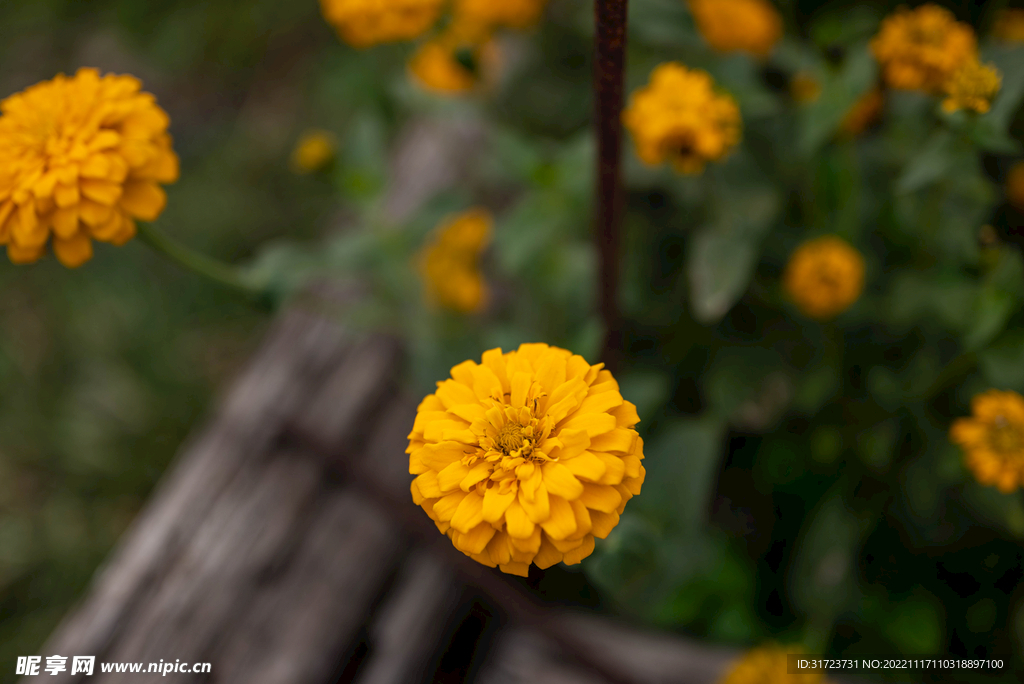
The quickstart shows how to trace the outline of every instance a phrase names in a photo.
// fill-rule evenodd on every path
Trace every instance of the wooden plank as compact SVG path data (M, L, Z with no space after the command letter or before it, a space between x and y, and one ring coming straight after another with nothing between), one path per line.
M290 312L276 323L263 346L227 398L222 409L207 430L185 447L179 459L173 464L143 512L138 516L102 568L84 602L66 618L44 646L45 653L95 655L100 659L120 636L138 597L165 572L165 567L200 526L222 490L237 474L245 462L268 448L285 420L300 408L327 367L331 366L342 349L343 333L338 327L299 312Z

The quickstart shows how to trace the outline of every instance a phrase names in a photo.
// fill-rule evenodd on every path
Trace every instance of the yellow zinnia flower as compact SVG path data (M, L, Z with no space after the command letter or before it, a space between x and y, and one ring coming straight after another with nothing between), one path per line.
M1013 391L1001 391L992 389L972 398L972 417L958 419L952 424L949 435L951 441L963 448L966 464L981 484L995 486L1004 493L1013 492L1024 483L1024 397Z
M447 94L456 94L468 92L485 82L494 80L498 59L496 46L487 29L481 29L478 25L455 22L439 36L423 44L409 61L409 72L414 81L427 90Z
M1024 9L1012 8L1008 8L1000 11L997 15L992 30L992 35L998 39L1005 42L1024 42Z
M784 287L789 295L803 313L809 317L819 319L830 318L848 309L859 297L863 289L865 265L862 255L846 242L836 236L826 236L805 242L792 254L783 276Z
M322 169L334 159L336 145L334 136L329 132L321 130L312 130L304 133L297 143L292 155L291 162L292 168L299 173L311 173Z
M649 165L659 165L668 159L680 173L700 173L706 162L721 158L739 141L741 128L740 111L731 96L715 92L711 77L704 71L688 69L680 64L673 62L660 65L653 71L649 85L639 89L631 95L629 106L623 114L623 123L633 136L639 158Z
M6 244L9 258L16 263L32 263L41 257L51 236L54 253L65 266L77 267L92 257L92 239L121 245L136 235L135 219L153 221L163 210L167 197L159 184L177 181L180 167L167 130L170 119L151 94L140 92L141 83L132 76L100 75L96 69L82 68L71 78L62 74L0 101L0 244Z
M767 0L689 0L688 4L698 29L710 46L715 50L721 52L744 51L760 57L767 57L782 35L782 21L776 9Z
M451 378L437 384L437 391L422 400L409 440L410 472L417 476L411 486L412 496L460 551L481 563L525 577L532 562L542 569L557 563L576 564L593 552L595 537L605 538L617 523L628 499L639 493L645 476L642 441L633 427L640 421L633 404L624 400L610 372L566 350L544 344L525 344L507 354L496 348L484 353L480 365L470 359L452 368Z
M720 680L718 684L817 684L823 680L821 673L788 674L787 653L787 649L777 646L764 646L746 652L727 672ZM789 649L789 651L800 652L798 647Z
M981 64L977 59L965 61L950 77L945 84L946 98L942 105L945 111L952 112L962 108L970 109L981 114L989 111L991 103L1001 87L1001 74L991 65Z
M345 41L354 47L363 48L381 43L408 40L415 38L427 31L439 18L444 0L320 0L322 12L326 20L335 27Z
M1005 186L1005 190L1007 199L1010 204L1019 210L1024 211L1024 162L1016 162L1010 169L1007 175Z
M868 91L858 99L846 114L840 126L840 130L844 135L854 136L859 134L879 117L885 102L880 88L875 87Z
M420 255L420 271L424 281L428 300L445 307L464 312L478 311L487 301L488 291L478 264L480 255L490 242L493 222L489 213L481 209L472 209L446 221L437 228Z
M457 21L464 21L490 27L504 26L517 29L523 29L536 24L540 18L548 0L455 0L454 15Z
M920 90L934 94L940 94L954 71L966 62L977 58L977 47L975 34L969 25L956 21L955 16L948 10L933 4L925 4L913 10L901 8L884 20L880 30L871 43L871 50L881 66L885 82L891 87L899 89Z

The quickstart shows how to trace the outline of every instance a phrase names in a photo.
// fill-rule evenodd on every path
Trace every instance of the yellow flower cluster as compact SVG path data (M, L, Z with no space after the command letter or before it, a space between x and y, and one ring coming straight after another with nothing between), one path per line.
M739 141L741 132L740 111L731 96L716 92L711 77L704 71L688 69L680 64L673 62L660 65L653 71L649 85L639 89L631 95L629 106L623 114L623 123L633 136L639 158L649 165L658 165L668 160L678 172L691 174L701 172L707 162L721 158Z
M778 646L763 646L747 652L733 665L719 681L719 684L817 684L823 681L822 675L818 673L788 674L787 657L787 650ZM800 647L788 650L795 652L802 650Z
M782 35L782 21L776 9L766 0L689 0L689 6L698 29L710 46L715 50L721 52L743 51L761 57L767 57Z
M6 244L9 258L16 263L32 263L41 257L51 236L54 254L67 267L77 267L92 257L92 239L122 245L136 234L135 220L153 221L163 210L167 198L160 185L178 180L179 164L167 132L169 119L151 94L140 92L141 83L132 76L100 75L96 69L82 68L72 77L60 76L33 86L0 102L0 244Z
M438 93L449 94L465 93L493 78L498 66L497 46L490 36L490 31L475 24L454 22L438 36L422 44L410 60L408 67L412 79L424 88Z
M435 231L430 241L423 249L420 256L420 271L426 287L427 299L436 304L462 312L472 312L480 309L486 302L488 295L487 287L479 268L479 257L490 241L492 232L492 220L490 215L482 209L471 209L441 224Z
M304 133L297 143L292 155L291 162L292 168L299 173L311 173L322 169L333 160L336 146L334 137L331 133L321 130L312 130Z
M880 30L871 43L871 50L881 66L885 82L892 88L923 91L935 94L942 93L949 78L965 62L977 59L977 43L973 30L969 25L956 21L955 16L948 10L933 4L925 4L913 10L901 8L884 20Z
M884 104L884 98L880 88L875 87L868 91L858 99L846 114L840 126L840 131L844 134L850 136L856 136L878 119Z
M412 497L459 550L483 564L525 577L531 563L543 569L557 563L576 564L593 552L595 537L605 538L617 523L628 499L639 493L645 476L642 441L634 428L639 421L634 404L624 400L610 372L566 350L544 344L525 344L507 354L496 348L484 353L480 364L470 360L453 367L449 378L419 405L409 444Z
M943 109L949 113L961 109L970 109L981 114L989 111L991 103L1001 87L1001 74L991 65L983 65L976 58L965 62L956 69L944 85L947 97L943 102Z
M363 48L382 43L408 40L418 37L432 27L438 21L445 0L320 0L323 17L332 24L346 42L357 48Z
M1013 492L1024 483L1024 397L1013 391L990 390L972 398L972 417L956 419L950 430L950 439L964 450L966 463L980 483L997 487L1004 493Z
M455 20L477 25L491 27L497 27L502 26L517 29L525 29L537 23L540 18L548 0L456 0L454 8Z
M1024 9L1012 8L1002 9L997 15L993 26L992 33L995 38L1005 42L1024 42Z
M792 254L783 276L784 288L801 311L809 317L817 319L830 318L848 309L859 297L863 289L865 267L862 255L846 242L835 236L826 236L805 242Z

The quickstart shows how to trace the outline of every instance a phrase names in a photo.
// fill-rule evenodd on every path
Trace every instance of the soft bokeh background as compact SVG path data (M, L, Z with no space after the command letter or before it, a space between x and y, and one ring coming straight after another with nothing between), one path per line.
M971 395L991 386L1024 391L1024 274L1019 249L1021 215L1002 201L1001 183L1021 151L1003 135L965 149L936 142L932 100L910 95L891 99L883 125L854 142L830 142L839 112L876 77L864 46L894 2L779 2L789 35L767 65L712 53L697 35L682 0L633 0L628 87L643 85L654 65L673 58L707 70L740 101L745 143L727 162L693 179L641 167L627 141L628 211L623 289L628 357L620 379L624 395L639 406L650 478L615 532L582 569L603 608L704 639L745 646L773 639L837 654L940 653L1011 657L1017 675L967 675L963 681L1019 681L1024 645L1024 508L1020 493L1004 495L974 482L945 436L951 419L967 413ZM83 65L135 74L169 113L183 171L158 226L198 250L257 268L274 283L272 294L255 302L176 268L136 241L123 248L100 246L95 260L72 272L50 259L30 267L0 266L0 681L12 681L16 655L35 654L139 509L169 461L258 341L274 310L309 273L361 278L372 285L368 307L353 313L355 323L388 327L408 337L411 385L425 392L455 364L487 348L543 339L594 359L602 331L593 311L595 255L589 241L593 144L589 140L590 3L554 0L539 30L503 37L508 69L498 90L485 97L453 101L425 94L406 81L407 44L355 51L342 44L309 1L9 0L0 5L0 96ZM487 313L469 317L427 310L408 262L438 218L481 203L497 214L496 240L484 267L495 296ZM411 120L455 119L484 130L472 181L439 195L407 222L389 226L377 200L386 189L388 152ZM788 255L802 239L837 232L866 253L869 287L856 307L832 324L809 322L784 300L777 282ZM295 139L312 126L333 132L340 142L338 161L325 173L301 176L288 169ZM999 110L998 132L1021 137L1017 106L1024 84L1024 50L987 52L1002 67L1010 106ZM826 86L818 103L800 107L786 93L795 72L808 71ZM946 3L984 36L1000 3ZM997 242L982 248L977 235L988 222Z

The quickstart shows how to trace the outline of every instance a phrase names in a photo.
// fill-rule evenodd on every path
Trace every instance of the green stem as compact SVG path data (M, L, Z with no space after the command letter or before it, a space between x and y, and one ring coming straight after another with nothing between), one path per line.
M241 269L194 251L168 237L150 224L139 222L138 227L139 237L154 249L186 269L225 286L251 294L258 294L264 289L246 276Z

